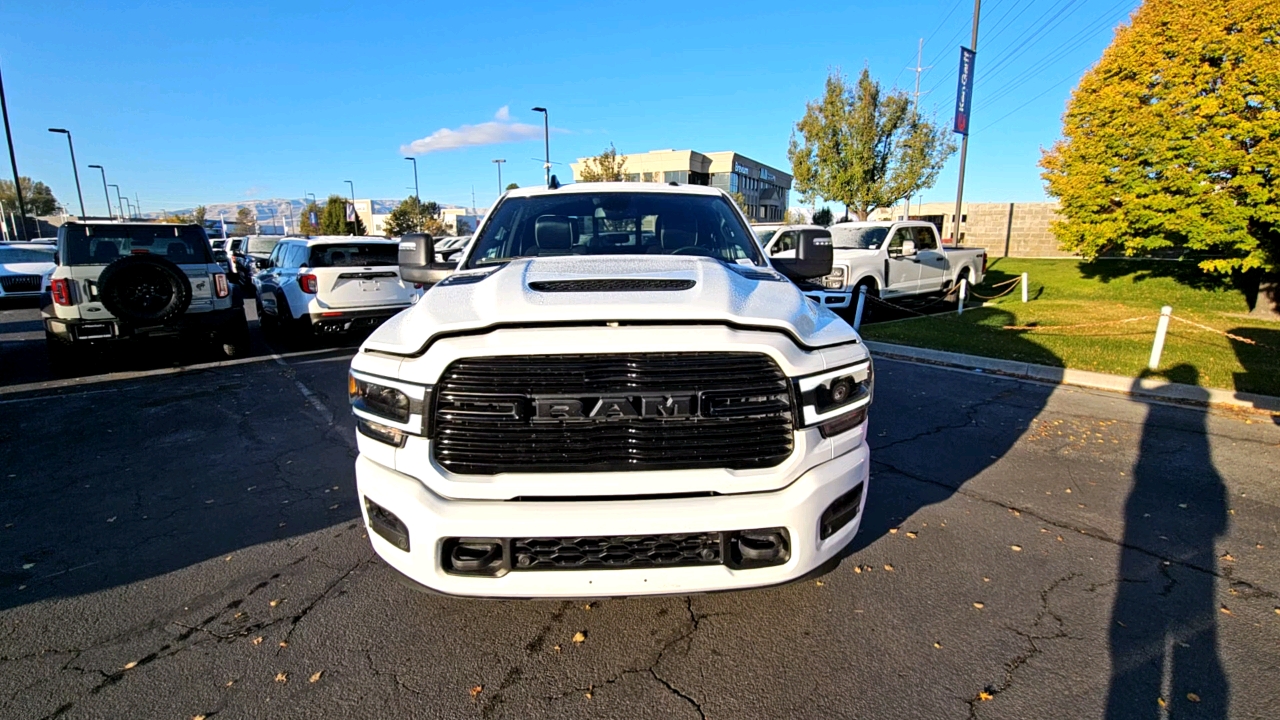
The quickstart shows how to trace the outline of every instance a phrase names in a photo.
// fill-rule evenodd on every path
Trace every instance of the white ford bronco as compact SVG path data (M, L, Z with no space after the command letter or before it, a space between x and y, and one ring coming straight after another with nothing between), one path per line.
M86 345L111 343L157 336L176 336L202 343L233 357L248 347L248 328L241 297L230 285L224 268L215 262L205 230L198 225L108 221L68 222L59 228L54 270L48 277L47 291L42 295L42 316L51 359L56 365L74 360L73 351Z
M709 187L630 183L555 185L510 191L499 200L458 263L438 263L430 236L407 235L400 244L401 277L431 286L421 300L376 329L352 361L348 388L358 426L356 471L361 506L375 552L413 584L447 594L511 598L620 596L693 593L785 583L834 568L859 528L868 484L867 413L872 397L872 358L852 328L829 310L808 300L792 281L831 273L830 233L819 227L800 234L795 256L768 261L744 217L724 192Z

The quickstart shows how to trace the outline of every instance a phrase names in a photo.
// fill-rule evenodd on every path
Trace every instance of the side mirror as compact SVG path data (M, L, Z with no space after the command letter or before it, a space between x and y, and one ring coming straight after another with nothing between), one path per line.
M831 273L833 265L833 250L831 231L824 229L805 229L797 232L798 240L795 258L775 258L771 261L776 269L791 280L798 281L825 276Z
M253 260L253 264L256 269L263 270L271 268L272 266L271 260L269 259L258 258Z
M911 257L917 254L916 246L913 240L903 240L902 249L901 253L903 257Z
M422 233L408 233L401 238L398 251L398 262L402 281L417 283L428 286L434 285L452 274L456 265L452 263L436 262L435 243L431 235Z

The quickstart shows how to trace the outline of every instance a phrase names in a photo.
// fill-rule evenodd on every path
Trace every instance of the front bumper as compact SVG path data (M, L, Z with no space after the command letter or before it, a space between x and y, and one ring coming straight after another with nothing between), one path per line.
M802 291L805 296L813 300L820 305L832 309L847 308L851 306L852 293L847 291L838 291L810 289L803 289Z
M393 568L415 582L443 594L507 598L565 598L699 593L775 585L804 577L837 556L855 536L861 520L869 472L869 453L864 443L848 452L813 467L779 491L694 498L548 502L541 501L455 500L438 496L416 479L383 466L362 454L356 461L357 484L366 527L370 522L366 499L394 513L408 533L410 551L402 550L370 528L368 534L375 551ZM736 570L724 565L630 569L563 569L507 572L497 578L446 573L441 556L446 538L485 538L649 535L712 532L785 527L790 540L790 556L783 565ZM829 505L862 484L858 512L849 522L825 539L820 537L820 518Z

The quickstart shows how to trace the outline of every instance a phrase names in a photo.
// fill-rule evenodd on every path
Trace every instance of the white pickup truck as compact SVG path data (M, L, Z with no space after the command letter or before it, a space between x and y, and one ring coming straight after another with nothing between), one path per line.
M981 283L985 275L987 258L985 249L943 248L933 223L918 221L864 221L838 223L830 227L834 250L833 270L830 274L804 287L806 295L828 308L848 308L863 284L873 296L889 298L948 292L963 278L971 284ZM811 226L759 225L755 229L770 258L793 256L797 233Z
M352 359L349 392L357 424L357 486L370 542L386 563L419 586L447 594L513 598L568 598L696 593L785 583L834 567L860 526L868 482L867 411L872 399L872 364L866 347L845 320L806 299L791 280L823 276L831 270L830 232L820 227L799 234L794 258L766 260L746 220L727 194L715 188L644 183L583 183L558 187L517 189L503 194L458 262L439 263L431 236L407 234L400 243L400 276L431 287L420 300L376 329Z

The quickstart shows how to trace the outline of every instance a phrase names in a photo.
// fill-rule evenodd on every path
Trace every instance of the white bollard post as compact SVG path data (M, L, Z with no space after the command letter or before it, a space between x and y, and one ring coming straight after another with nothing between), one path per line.
M961 279L960 288L958 298L958 303L957 314L962 314L963 312L968 293L968 281L967 277Z
M1161 315L1158 321L1154 342L1148 365L1149 369L1154 370L1158 369L1160 362L1172 310L1171 306L1164 306L1161 311Z
M1022 273L1021 286L1021 299L1023 303L1028 303L1028 273Z
M853 326L855 331L859 330L863 315L866 298L867 289L867 285L864 284L859 287L859 293Z

